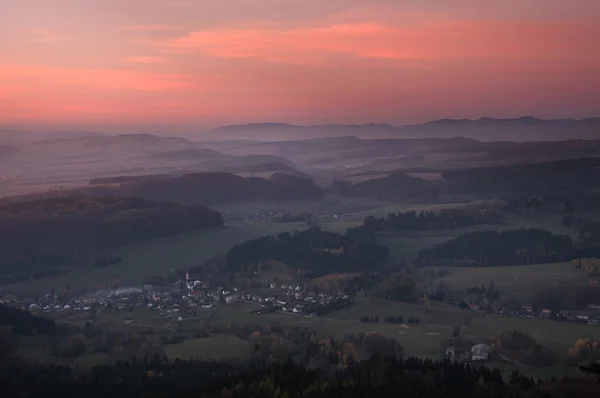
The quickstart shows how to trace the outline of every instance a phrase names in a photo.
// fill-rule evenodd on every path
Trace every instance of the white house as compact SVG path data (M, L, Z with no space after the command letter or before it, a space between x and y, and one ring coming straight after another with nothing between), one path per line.
M490 351L490 346L489 346L485 344L477 344L472 347L471 352L471 359L474 361L483 361L488 360Z

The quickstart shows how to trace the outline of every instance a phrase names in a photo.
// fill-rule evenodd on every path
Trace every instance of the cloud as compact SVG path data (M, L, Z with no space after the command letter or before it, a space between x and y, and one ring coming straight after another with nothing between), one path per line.
M169 31L178 30L179 28L175 26L166 25L160 24L144 24L140 25L131 25L125 26L125 30L136 32L144 32Z
M62 86L77 86L100 90L119 90L154 91L173 90L195 86L203 78L171 74L163 74L131 70L105 69L81 69L59 68L25 65L0 65L0 83L4 82L16 84L18 82L25 86L34 86L39 87L41 83Z
M38 30L34 36L29 39L29 42L36 43L50 43L56 40L57 39L57 35L53 33L41 30Z
M275 27L270 24L246 27L217 27L201 31L194 31L166 42L163 51L184 52L198 52L210 57L233 58L252 58L271 62L294 63L319 63L325 57L343 55L364 58L378 58L392 60L454 60L478 58L497 59L552 59L564 57L576 57L580 62L593 55L597 43L595 39L600 33L600 27L590 24L501 21L459 21L442 20L413 23L409 25L383 23L374 21L338 23L300 28Z
M123 59L123 61L130 63L151 64L162 63L166 61L165 58L153 56L131 56Z

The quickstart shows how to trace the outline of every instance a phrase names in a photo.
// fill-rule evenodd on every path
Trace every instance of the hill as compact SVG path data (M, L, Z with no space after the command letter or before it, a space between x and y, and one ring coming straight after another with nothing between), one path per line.
M18 155L23 152L18 147L11 145L0 144L0 161L5 160L11 157Z
M401 172L398 172L382 178L370 179L354 183L346 181L334 181L329 190L333 192L347 197L364 198L370 198L380 200L399 200L414 199L418 198L422 200L431 199L437 195L440 185L425 181L419 178L413 177Z
M565 119L545 120L527 116L513 119L502 119L482 118L475 120L461 119L463 120L444 119L416 125L394 126L387 124L342 125L325 125L305 126L293 125L282 123L265 123L225 126L204 133L204 139L235 140L253 140L276 141L306 139L322 137L332 137L355 136L362 138L443 138L457 137L472 138L484 141L550 141L565 140L577 138L588 139L598 138L598 133L600 126L600 118L577 119Z
M150 156L153 158L169 160L180 160L184 161L189 160L203 160L226 159L231 157L211 149L203 148L194 148L192 149L185 149L173 151L161 152L155 153Z
M76 190L84 195L119 196L136 196L152 200L171 201L190 204L197 203L210 205L231 202L269 200L292 200L315 199L322 197L323 192L312 180L298 175L282 173L276 173L267 179L256 177L241 177L233 174L217 172L213 173L203 173L187 174L176 177L163 175L153 176L125 177L117 177L100 180L108 182L120 182L120 185L98 185L85 189Z
M554 192L568 192L575 193L590 189L600 187L600 158L581 158L549 162L493 167L472 168L460 170L451 170L442 173L442 177L451 192L460 193L512 194L517 193L524 195L539 195Z
M99 250L154 238L171 236L189 231L223 226L223 217L217 212L200 205L190 206L181 206L173 203L155 202L138 198L108 197L56 197L31 201L5 202L0 203L0 250L3 254L0 260L0 282L5 283L13 283L26 279L50 276L61 272L60 267L66 265L76 266L93 253ZM93 266L106 266L113 261L105 262L95 262Z
M338 273L358 271L372 271L385 262L389 257L389 252L386 246L373 243L362 242L340 234L321 230L317 228L310 228L304 231L293 233L283 233L277 236L267 236L238 244L228 251L226 258L227 269L232 272L241 272L249 274L265 271L285 272L288 267L296 273L312 276L321 276L331 273Z

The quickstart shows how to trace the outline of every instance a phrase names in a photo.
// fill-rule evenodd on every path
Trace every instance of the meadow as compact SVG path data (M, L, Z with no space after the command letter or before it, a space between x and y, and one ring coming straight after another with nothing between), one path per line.
M530 300L534 287L538 288L547 285L555 285L561 282L584 284L599 278L587 278L569 262L563 263L540 264L513 266L489 267L447 267L443 268L445 275L435 281L444 285L463 292L468 288L474 287L487 286L493 281L502 294L502 302L511 300L524 301ZM435 268L423 268L424 273L430 270L438 270Z
M211 258L224 253L235 244L266 235L275 234L289 230L305 228L307 225L296 224L256 223L258 224L229 226L217 229L198 231L167 238L160 238L108 250L96 254L100 256L112 257L117 256L123 258L119 264L100 268L89 268L77 270L67 274L56 277L41 279L3 286L0 290L26 294L38 294L61 288L69 284L73 290L104 288L105 284L114 285L141 285L146 278L165 274L170 268L187 268L200 265Z

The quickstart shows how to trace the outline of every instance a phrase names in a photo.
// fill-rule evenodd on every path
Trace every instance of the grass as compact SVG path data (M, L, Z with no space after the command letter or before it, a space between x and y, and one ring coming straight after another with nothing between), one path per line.
M283 327L307 327L335 338L343 338L347 333L377 332L397 340L403 345L407 356L438 357L442 351L442 342L451 336L453 326L462 324L472 314L465 312L451 310L444 307L423 315L420 305L370 298L366 301L358 302L354 307L320 317L306 317L288 313L271 313L259 315L250 313L256 306L245 303L240 303L234 306L221 305L217 310L216 322L230 322L234 324L252 324L258 327L270 325L279 325ZM384 317L393 315L405 317L406 323L409 316L418 317L423 321L418 325L408 325L388 324L384 322ZM360 317L366 315L379 316L380 322L376 324L360 323ZM190 320L187 328L184 321L183 330L192 329L198 321Z
M501 292L503 301L516 300L527 300L531 298L534 287L538 288L544 285L554 285L561 281L581 283L586 283L591 279L586 277L569 262L561 263L492 267L444 267L447 274L437 280L445 285L460 291L464 291L470 287L488 286L492 280ZM429 268L424 268L424 272L428 272Z
M105 284L134 285L141 285L146 278L163 274L171 268L187 268L199 265L217 255L224 253L235 244L258 237L301 228L298 224L274 224L262 224L231 226L216 229L199 231L167 238L161 238L137 243L100 252L98 255L109 256L118 256L122 258L122 262L117 265L100 268L79 270L59 277L48 278L25 282L12 285L2 286L3 290L19 293L39 294L49 291L52 287L57 288L70 284L72 289L77 290L84 288L92 289L103 288Z
M463 337L475 340L487 340L497 337L504 331L518 330L527 333L537 340L538 343L548 348L556 351L559 355L559 359L566 357L567 350L574 345L575 341L581 338L586 338L600 340L600 327L596 326L581 324L577 324L537 318L523 318L511 316L493 315L489 315L475 320L468 326L463 329Z
M235 357L247 357L251 352L251 344L249 341L240 339L235 336L227 334L214 334L207 338L197 339L188 339L180 344L163 345L162 347L169 358L178 358L186 359L195 358L207 360L212 359L219 359Z

